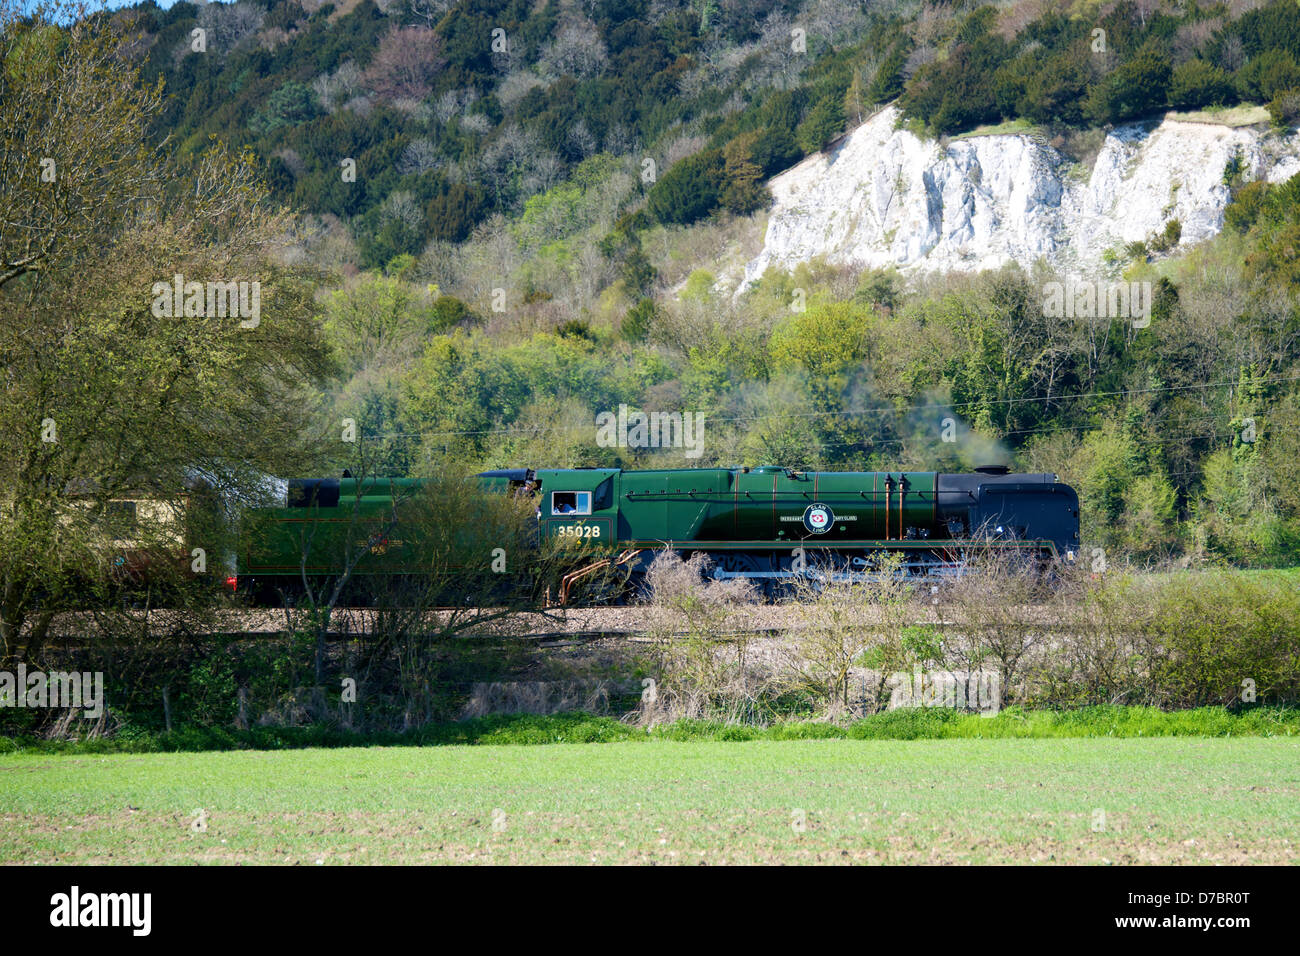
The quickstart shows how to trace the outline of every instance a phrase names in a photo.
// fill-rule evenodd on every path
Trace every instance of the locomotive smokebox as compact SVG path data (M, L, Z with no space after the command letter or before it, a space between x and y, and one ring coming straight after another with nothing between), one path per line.
M1077 493L1051 473L1012 474L1004 466L985 466L970 474L936 474L936 517L954 538L1048 539L1053 542L1059 555L1063 556L1077 551L1079 543L1079 505Z

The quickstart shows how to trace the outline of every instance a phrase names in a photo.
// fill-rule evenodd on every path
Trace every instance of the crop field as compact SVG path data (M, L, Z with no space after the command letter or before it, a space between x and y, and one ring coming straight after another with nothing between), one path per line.
M1300 740L1282 738L1044 739L1040 740L819 740L353 748L168 754L29 754L0 756L0 863L295 863L309 865L384 863L1015 863L1291 863L1300 847Z

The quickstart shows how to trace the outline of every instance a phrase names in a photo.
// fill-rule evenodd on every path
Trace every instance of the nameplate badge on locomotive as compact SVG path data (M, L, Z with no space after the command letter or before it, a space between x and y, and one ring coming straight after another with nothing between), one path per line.
M803 523L806 529L813 533L826 533L835 521L834 515L829 506L819 503L814 503L805 510L803 517Z

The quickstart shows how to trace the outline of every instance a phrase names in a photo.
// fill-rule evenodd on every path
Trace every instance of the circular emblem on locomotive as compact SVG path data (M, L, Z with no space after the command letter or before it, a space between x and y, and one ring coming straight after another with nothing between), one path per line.
M828 531L834 522L834 514L829 506L819 503L814 503L805 510L803 517L803 523L806 529L810 532L819 534Z

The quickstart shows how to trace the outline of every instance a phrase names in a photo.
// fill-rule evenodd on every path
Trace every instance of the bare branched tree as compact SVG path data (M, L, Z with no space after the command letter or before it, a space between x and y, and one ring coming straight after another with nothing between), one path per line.
M422 27L403 27L393 29L382 38L380 45L364 75L364 84L379 96L391 99L421 99L429 94L434 80L445 64L445 58L441 56L442 38L432 30Z

